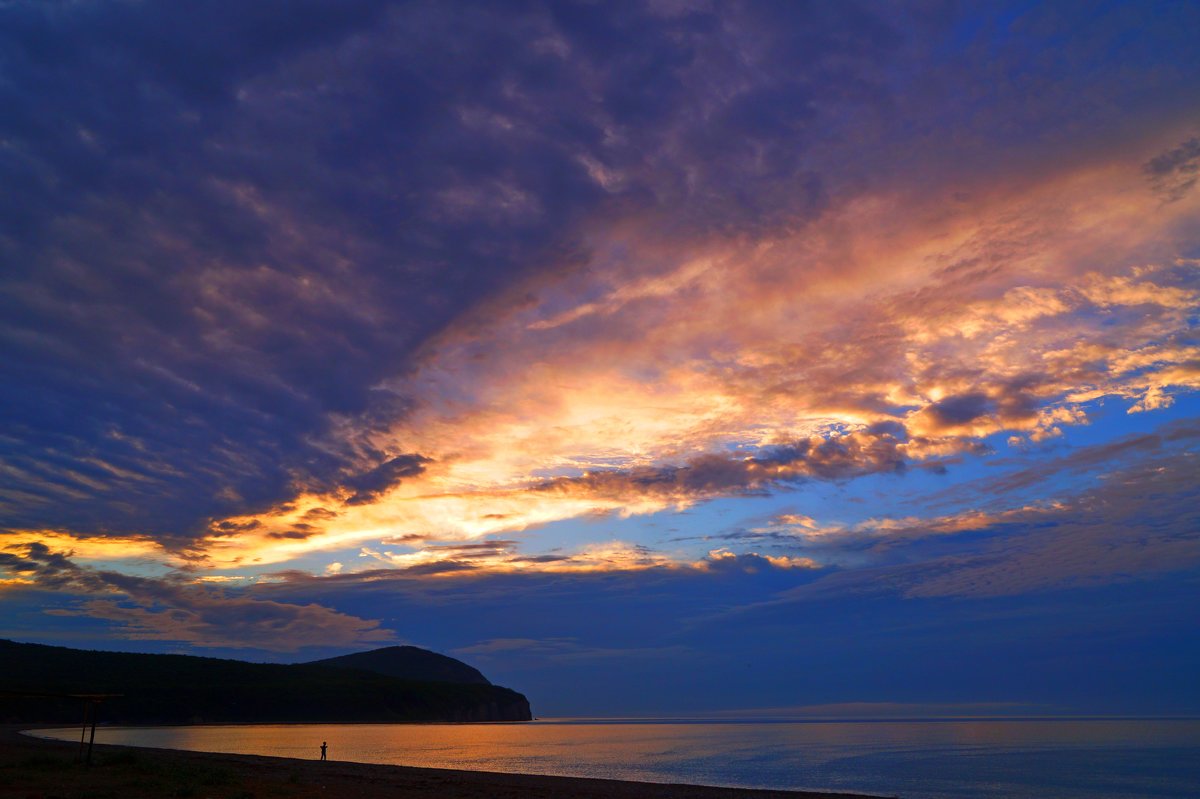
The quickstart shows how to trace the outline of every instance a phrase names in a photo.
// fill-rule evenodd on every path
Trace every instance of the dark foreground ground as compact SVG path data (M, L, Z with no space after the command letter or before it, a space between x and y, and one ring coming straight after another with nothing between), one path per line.
M33 739L18 733L24 726L0 726L0 797L28 799L146 799L162 797L193 797L197 799L270 799L274 797L351 797L364 799L543 799L551 797L577 797L587 799L848 799L859 795L733 789L589 779L461 771L237 755L230 755L96 745L90 769L76 762L78 744Z

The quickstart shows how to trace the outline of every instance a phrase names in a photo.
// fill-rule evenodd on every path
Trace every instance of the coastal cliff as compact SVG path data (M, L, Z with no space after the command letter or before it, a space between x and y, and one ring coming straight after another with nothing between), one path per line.
M342 659L296 664L260 664L204 657L88 651L0 640L0 722L77 723L82 716L82 700L67 695L90 694L119 694L101 702L99 718L105 722L124 724L170 724L260 722L451 722L524 721L533 718L527 698L515 691L491 684L473 668L451 658L411 647L394 647L347 657L353 668L338 664ZM421 662L435 666L422 673ZM410 676L402 678L393 675L401 671Z

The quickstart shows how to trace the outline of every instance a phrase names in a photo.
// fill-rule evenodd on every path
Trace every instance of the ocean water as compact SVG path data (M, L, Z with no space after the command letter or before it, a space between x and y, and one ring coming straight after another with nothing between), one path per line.
M529 723L491 724L234 725L144 728L98 728L97 742L215 752L317 758L321 741L329 741L330 759L415 766L728 786L848 791L913 799L1020 799L1131 799L1200 797L1200 720L915 720L893 721L714 721L547 719ZM78 741L79 728L35 731L42 736Z

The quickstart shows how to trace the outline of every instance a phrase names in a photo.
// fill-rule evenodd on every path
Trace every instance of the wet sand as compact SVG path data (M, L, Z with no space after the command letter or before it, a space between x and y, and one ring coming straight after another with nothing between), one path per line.
M242 799L356 797L362 799L538 799L553 797L576 797L588 799L862 799L860 794L772 791L435 769L255 756L200 753L175 750L137 748L96 744L90 769L76 761L80 746L76 743L41 740L18 734L37 725L0 726L0 796L27 799L155 799L162 797L186 797L220 799Z

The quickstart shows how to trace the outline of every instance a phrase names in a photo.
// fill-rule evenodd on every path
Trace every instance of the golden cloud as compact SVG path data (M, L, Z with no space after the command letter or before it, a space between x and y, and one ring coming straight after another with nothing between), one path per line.
M655 230L651 219L591 231L591 269L519 287L509 304L496 300L428 345L419 371L379 387L416 400L415 410L384 432L342 420L340 433L379 453L421 453L423 470L359 502L345 492L305 493L273 512L224 520L193 554L211 566L230 567L283 562L305 553L363 545L404 534L445 541L470 541L564 519L606 513L629 515L682 507L712 496L769 488L787 480L839 478L980 449L983 438L1006 432L1014 443L1060 436L1064 426L1087 423L1086 404L1104 396L1125 398L1131 412L1166 407L1175 392L1200 388L1199 354L1185 334L1200 303L1196 264L1176 257L1195 239L1200 191L1163 205L1145 183L1136 159L1014 177L1010 183L974 187L966 201L894 193L855 198L808 224L757 239L678 241ZM419 564L424 550L382 558L398 566ZM637 560L615 556L594 560L619 569ZM771 455L789 447L804 447L790 459Z

